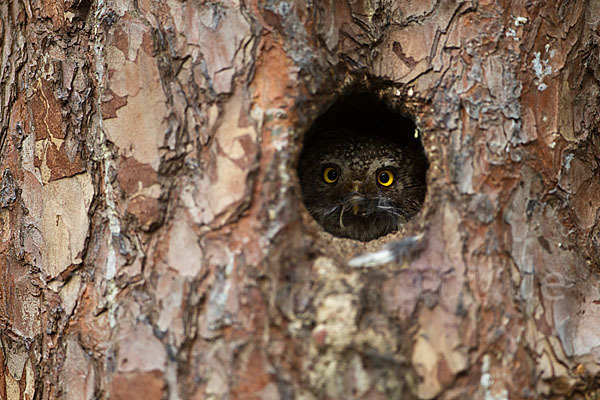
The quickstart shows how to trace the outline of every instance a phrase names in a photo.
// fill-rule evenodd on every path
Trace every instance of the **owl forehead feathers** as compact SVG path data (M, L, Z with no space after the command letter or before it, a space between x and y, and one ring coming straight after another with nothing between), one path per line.
M402 154L397 145L399 144L388 138L364 136L357 139L354 135L350 135L349 132L335 132L327 136L325 141L317 149L312 150L318 153L317 159L320 164L332 163L344 165L359 173L365 172L374 167L379 168L385 166L395 166L399 164L401 160Z

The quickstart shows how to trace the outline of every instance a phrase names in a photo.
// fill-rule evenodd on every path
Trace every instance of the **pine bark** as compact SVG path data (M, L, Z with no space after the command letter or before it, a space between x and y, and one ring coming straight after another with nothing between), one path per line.
M0 399L481 399L596 398L600 368L600 214L599 63L600 1L415 1L361 0L297 1L11 0L0 3ZM355 86L374 93L392 108L415 118L429 161L427 196L422 211L397 234L366 243L334 238L322 231L303 206L295 167L306 131L322 111ZM364 256L382 255L391 243L396 259L366 264Z

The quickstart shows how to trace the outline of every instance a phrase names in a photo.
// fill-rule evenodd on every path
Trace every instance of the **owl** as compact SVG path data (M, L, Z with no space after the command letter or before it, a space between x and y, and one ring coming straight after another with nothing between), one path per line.
M427 161L421 146L411 137L382 134L364 133L348 128L313 134L305 145L298 164L298 174L302 190L303 199L307 209L326 231L336 236L362 241L368 241L395 231L420 210L425 196L425 178L427 167Z

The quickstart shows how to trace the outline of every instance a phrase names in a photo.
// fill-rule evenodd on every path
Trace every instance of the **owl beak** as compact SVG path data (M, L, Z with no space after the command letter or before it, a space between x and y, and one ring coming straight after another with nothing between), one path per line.
M352 207L352 211L355 216L358 214L360 208L358 202L354 203ZM353 182L352 191L354 192L358 192L360 187L360 183L359 181L355 181Z

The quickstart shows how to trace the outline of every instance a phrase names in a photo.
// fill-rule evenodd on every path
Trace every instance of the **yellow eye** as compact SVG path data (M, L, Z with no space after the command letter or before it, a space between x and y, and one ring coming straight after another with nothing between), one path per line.
M383 170L379 172L378 171L377 179L378 183L383 186L389 186L393 183L394 179L394 174L389 170Z
M332 167L328 167L324 169L323 174L323 178L325 182L329 184L334 183L338 180L339 176L339 175L336 169Z

